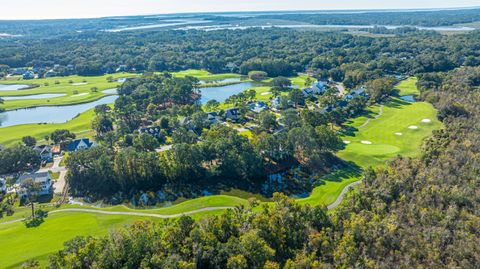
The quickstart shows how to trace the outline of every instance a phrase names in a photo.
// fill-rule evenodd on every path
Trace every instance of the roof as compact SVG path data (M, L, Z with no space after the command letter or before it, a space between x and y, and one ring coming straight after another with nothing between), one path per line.
M79 145L82 141L88 146L88 148L92 147L94 144L94 142L89 142L91 141L87 138L82 138L73 141L68 145L67 150L70 151L76 151Z
M52 151L52 147L47 145L42 145L34 147L34 151L38 154L40 154L38 155L46 153L48 154Z
M17 181L17 183L21 184L23 182L28 179L32 179L35 183L42 183L48 181L50 178L50 176L48 172L39 172L37 173L25 174L19 177Z

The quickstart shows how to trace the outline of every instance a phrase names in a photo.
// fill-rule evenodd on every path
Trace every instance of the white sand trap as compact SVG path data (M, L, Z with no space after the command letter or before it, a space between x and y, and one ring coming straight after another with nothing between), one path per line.
M73 97L78 97L87 95L90 93L81 93L79 94L70 96Z
M352 142L350 141L343 141L344 144L350 144Z
M363 144L370 145L373 143L369 141L362 140L361 143Z
M272 93L270 92L264 92L259 95L263 95L261 96L265 95L268 95Z
M422 121L420 122L425 123L429 123L432 121L429 119L422 119Z
M79 86L89 84L87 83L74 83L71 85L75 86Z
M414 125L410 126L408 128L413 130L418 129L418 127Z
M404 135L403 134L403 133L398 132L396 133L395 134L395 135L400 136Z

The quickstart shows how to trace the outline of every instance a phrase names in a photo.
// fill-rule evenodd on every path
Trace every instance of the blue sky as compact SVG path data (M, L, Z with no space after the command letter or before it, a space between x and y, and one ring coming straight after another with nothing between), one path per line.
M375 9L438 8L457 7L480 6L480 0L331 0L327 1L321 0L0 0L0 19L34 19L57 18L81 18L130 15L157 14L187 12L246 11L285 10L320 10L343 9Z

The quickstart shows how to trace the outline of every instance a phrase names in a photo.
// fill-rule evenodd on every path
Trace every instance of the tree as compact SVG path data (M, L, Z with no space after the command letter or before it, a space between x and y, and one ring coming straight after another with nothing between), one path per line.
M23 142L25 146L31 147L35 146L37 141L36 140L34 137L30 136L26 136L22 138L22 142Z
M261 127L266 130L269 131L271 131L277 128L278 124L276 118L274 114L267 110L263 110L265 111L260 112L258 116L258 120Z
M34 203L35 203L38 196L38 194L41 190L42 188L40 184L36 182L32 179L27 179L22 182L20 186L25 193L26 202L30 203L31 207L32 218L35 218L35 214Z
M208 110L213 111L217 110L218 106L219 108L220 103L214 99L212 99L206 102L205 106Z
M375 102L379 102L381 101L386 97L392 94L394 89L393 88L393 83L394 83L393 79L387 78L381 78L373 80L367 82L366 87L367 85L367 91L371 99L375 101Z
M248 77L253 80L256 81L261 81L267 78L268 76L269 75L265 72L261 71L251 71L248 73Z
M40 159L32 148L19 144L0 151L0 174L12 173L31 170L37 168L40 164Z
M134 141L134 147L139 151L150 152L155 151L155 149L159 147L159 143L157 139L154 137L148 134L143 134L139 135Z
M294 89L289 93L289 97L290 101L294 103L296 107L297 106L300 105L304 105L305 103L305 99L304 95L302 91L298 89Z
M74 133L73 133L68 130L64 129L58 129L51 133L50 138L56 144L65 144L76 137Z
M273 87L287 88L291 86L292 84L291 80L288 79L288 78L280 76L273 79L271 83Z
M283 111L282 112L282 116L280 119L281 123L283 123L287 129L291 129L300 126L301 122L297 110L293 109L287 109Z

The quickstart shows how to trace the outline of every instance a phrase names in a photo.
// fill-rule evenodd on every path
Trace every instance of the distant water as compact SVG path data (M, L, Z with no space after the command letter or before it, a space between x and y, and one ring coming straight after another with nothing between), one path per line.
M138 30L151 29L167 27L183 25L191 24L195 24L208 23L212 21L202 20L164 20L165 23L153 24L140 25L134 26L130 26L118 28L103 30L106 32L116 32L131 31Z
M80 114L98 105L114 103L118 96L108 96L93 102L83 104L63 106L39 107L35 108L21 109L0 113L0 128L5 127L23 124L46 123L63 123L68 121Z
M7 101L10 100L17 100L36 99L44 99L53 98L57 97L66 96L66 94L37 94L33 95L18 96L0 97L0 98Z
M413 27L422 30L445 31L472 31L477 29L470 27L457 27L453 26L435 27L408 26L377 25L326 25L304 24L278 24L274 25L270 24L258 25L223 24L219 25L186 26L177 28L176 30L202 30L206 31L229 30L243 30L251 28L259 28L266 29L274 27L281 28L301 28L324 29L361 29L379 27L384 27L391 30L396 29L403 27Z
M12 85L1 84L0 87L0 91L6 91L19 90L24 89L30 87L30 85L10 84Z
M205 84L222 83L227 83L240 82L241 80L241 78L225 78L227 79L217 80L210 80L206 81L202 80L201 79L200 84Z
M231 96L242 92L249 88L257 86L257 84L253 82L244 82L240 83L231 85L216 87L208 87L200 89L201 93L201 97L200 101L202 105L207 103L210 100L214 99L219 102L224 102L227 98Z

